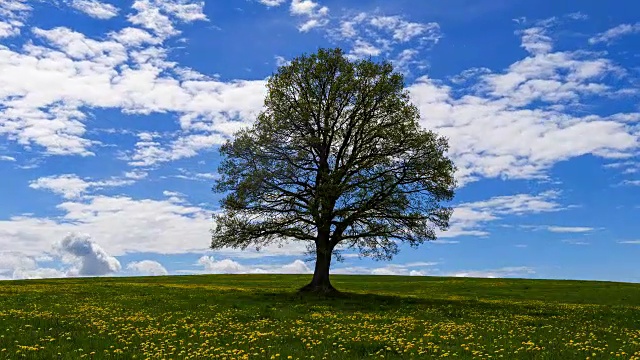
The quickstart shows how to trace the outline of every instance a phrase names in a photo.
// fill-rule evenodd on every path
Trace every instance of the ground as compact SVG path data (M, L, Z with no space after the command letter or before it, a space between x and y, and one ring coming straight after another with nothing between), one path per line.
M157 359L213 358L226 359L351 359L375 358L396 359L427 359L443 357L462 359L640 359L640 284L568 281L374 276L332 276L333 285L343 293L337 297L298 294L296 290L309 281L309 275L202 275L161 277L60 279L0 282L0 359L76 359L80 358Z

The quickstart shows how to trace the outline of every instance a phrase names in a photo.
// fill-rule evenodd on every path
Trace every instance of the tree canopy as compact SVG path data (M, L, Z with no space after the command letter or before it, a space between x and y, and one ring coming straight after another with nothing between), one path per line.
M394 71L391 63L368 60L350 61L340 49L321 49L313 54L300 56L278 70L268 81L264 107L252 126L240 131L220 148L222 159L214 191L227 194L221 201L221 212L214 216L211 249L259 247L275 242L290 241L308 241L315 251L316 263L313 280L301 290L328 292L335 290L329 280L330 258L337 248L355 248L361 255L381 259L390 259L397 253L400 242L415 246L436 238L436 229L447 230L452 209L442 204L454 198L454 164L446 155L448 144L446 139L421 127L419 110L411 103L402 75Z

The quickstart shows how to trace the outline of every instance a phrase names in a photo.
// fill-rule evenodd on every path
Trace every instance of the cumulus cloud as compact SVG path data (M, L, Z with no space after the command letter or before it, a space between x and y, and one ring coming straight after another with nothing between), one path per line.
M217 134L229 136L245 123L261 108L265 81L240 81L227 83L211 80L202 75L181 83L175 77L183 77L186 70L166 60L166 50L158 46L166 37L178 35L173 26L175 22L187 22L207 19L202 12L202 3L190 3L182 1L152 1L140 0L133 3L134 12L128 19L137 27L128 27L110 32L108 38L97 40L65 27L47 29L33 28L32 33L43 41L40 45L27 45L21 49L0 48L0 66L5 70L0 82L4 107L0 112L0 134L25 146L38 145L53 155L96 155L90 148L100 143L85 138L85 121L87 116L79 107L121 109L126 113L174 112L180 114L184 132L166 146L140 143L130 155L131 162L149 164L192 156L201 150L222 142L224 138ZM27 83L20 79L26 76L33 80ZM247 94L247 90L256 92L254 96Z
M168 272L164 266L158 262L150 260L141 260L143 261L132 262L128 263L126 267L127 269L143 275L159 276L164 275L168 275Z
M36 260L32 257L26 256L18 252L8 251L0 252L0 274L6 274L11 273L16 270L34 270L37 266Z
M562 242L567 244L574 245L581 245L579 246L589 245L589 243L585 241L581 240L571 239L564 239L566 240L562 240Z
M312 271L302 260L296 260L291 263L282 265L267 265L263 264L245 265L239 263L231 259L215 260L213 256L202 256L196 264L204 267L204 272L218 274L236 274L259 273L270 273L293 274L303 274L312 273Z
M92 17L99 19L109 19L118 15L118 8L111 4L102 2L95 0L71 0L70 6Z
M31 255L24 251L9 251L0 252L0 277L7 279L22 279L55 278L83 276L101 276L118 272L121 268L119 261L114 257L109 255L105 250L92 240L90 236L85 234L69 233L61 240L47 246L39 243L38 255ZM59 260L66 265L59 268L43 267L39 263L54 262ZM41 248L53 248L53 253L43 253Z
M90 236L86 234L71 233L62 239L55 247L67 261L76 266L67 272L71 275L86 276L96 276L105 275L120 271L121 267L120 262L114 257L109 255L105 250L92 240Z
M290 6L290 14L301 17L305 20L300 24L298 28L300 32L306 32L314 28L322 27L329 23L328 16L329 8L311 0L292 0Z
M28 4L27 0L3 0L0 4L0 39L15 36L21 34L21 29L25 24L24 22L33 8Z
M61 195L66 199L73 199L78 198L85 194L89 188L95 189L99 189L107 187L115 187L133 184L136 181L129 179L119 179L115 178L106 180L98 181L84 180L73 174L65 174L61 175L58 175L46 177L42 177L30 182L29 187L36 189L49 190L57 194Z
M582 107L580 98L599 96L605 98L610 91L609 86L597 81L605 76L616 74L617 68L608 60L580 53L558 52L539 54L529 57L512 64L504 73L479 75L474 93L458 97L452 87L423 76L408 88L423 117L421 124L449 138L450 148L449 153L459 169L457 176L462 185L480 178L493 178L497 177L519 179L544 178L546 170L560 161L587 154L608 158L629 157L638 151L639 135L632 125L622 119L626 117L622 114L596 115L577 115L574 110ZM548 105L530 106L535 102Z

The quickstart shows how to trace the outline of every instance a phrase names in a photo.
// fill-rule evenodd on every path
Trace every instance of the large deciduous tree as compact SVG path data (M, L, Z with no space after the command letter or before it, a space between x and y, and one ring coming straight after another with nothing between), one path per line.
M268 90L263 109L252 126L238 132L232 141L226 142L220 150L223 157L214 191L228 193L221 201L222 212L214 216L211 249L228 247L245 249L249 246L260 248L273 242L304 241L311 243L317 257L312 281L302 291L327 292L335 291L329 280L330 262L337 247L358 249L361 255L381 259L391 259L398 251L398 244L404 242L414 246L436 238L436 228L446 230L452 210L442 204L454 197L454 165L446 156L448 145L446 139L421 128L419 110L411 103L401 75L387 62L377 63L370 60L350 61L340 49L320 49L317 53L298 57L278 70L268 81Z

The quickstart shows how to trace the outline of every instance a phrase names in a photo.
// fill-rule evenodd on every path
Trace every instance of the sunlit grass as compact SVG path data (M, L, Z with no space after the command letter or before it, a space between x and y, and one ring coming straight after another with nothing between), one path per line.
M216 275L143 278L66 279L11 282L0 282L0 359L67 359L90 358L149 359L359 359L367 358L408 359L452 358L471 359L640 359L640 285L634 284L562 281L361 276L333 276L334 285L348 294L335 298L320 298L296 295L295 290L308 281L310 276L264 275Z

